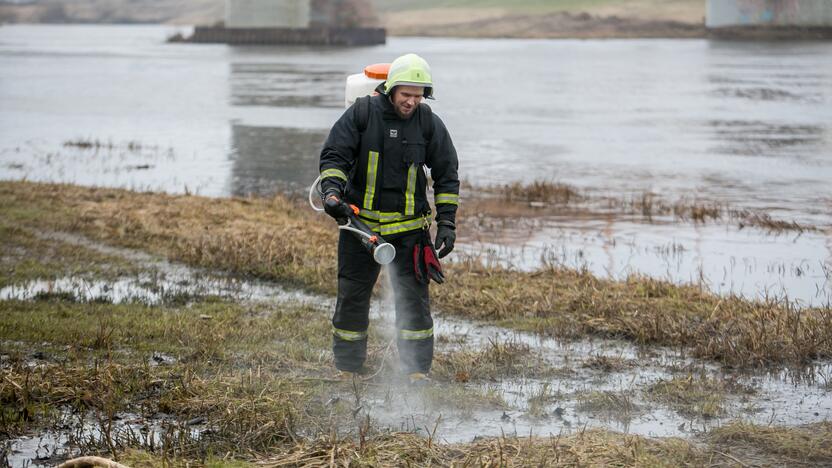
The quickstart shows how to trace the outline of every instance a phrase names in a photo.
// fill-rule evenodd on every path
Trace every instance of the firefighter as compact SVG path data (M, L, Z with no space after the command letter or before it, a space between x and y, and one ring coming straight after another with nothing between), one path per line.
M393 282L396 314L397 344L402 368L414 386L427 382L433 356L434 333L429 301L429 279L442 282L441 267L434 256L443 257L453 251L455 239L455 219L459 197L458 158L449 133L441 119L422 100L433 98L433 85L430 67L424 59L415 54L408 54L398 58L391 64L386 81L376 88L377 94L359 99L344 113L331 129L320 156L321 189L326 212L341 223L353 205L360 209L358 217L397 249L389 272ZM336 368L351 377L362 372L367 352L367 335L371 294L381 268L356 237L342 229L338 245L338 294L333 320L333 349ZM434 243L430 240L431 209L427 196L427 176L425 168L429 170L433 185L437 228Z

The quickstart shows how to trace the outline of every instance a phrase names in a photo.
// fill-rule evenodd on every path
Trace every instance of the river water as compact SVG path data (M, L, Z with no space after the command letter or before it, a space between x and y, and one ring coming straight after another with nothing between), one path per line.
M329 127L342 111L345 76L413 50L431 61L438 99L430 104L450 128L460 156L460 176L474 185L543 179L570 184L590 193L619 196L650 191L665 199L694 198L769 212L774 217L822 227L820 232L773 234L728 225L658 224L621 219L589 220L547 219L520 236L510 231L485 239L462 234L462 251L501 256L521 268L533 268L545 258L617 278L638 272L679 282L702 281L717 292L757 297L774 295L819 305L830 303L832 251L832 42L753 42L694 40L483 40L432 38L390 38L387 45L361 48L286 47L237 47L164 43L178 28L163 26L0 26L0 177L228 196L303 190L316 176L318 151ZM66 142L97 141L98 148L67 147Z

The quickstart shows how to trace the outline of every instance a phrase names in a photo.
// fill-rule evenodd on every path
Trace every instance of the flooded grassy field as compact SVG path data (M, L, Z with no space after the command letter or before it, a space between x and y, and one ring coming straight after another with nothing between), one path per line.
M220 467L256 461L272 466L328 463L331 458L370 463L478 464L501 457L516 467L557 454L564 464L618 462L628 466L750 462L775 465L795 460L807 464L832 462L823 438L829 436L832 311L827 308L792 309L789 304L728 299L650 279L607 282L569 270L543 270L530 273L458 262L449 265L451 283L435 288L438 344L433 387L409 388L397 368L388 289L383 280L373 303L369 374L355 381L343 381L331 367L329 319L334 256L326 246L336 238L325 222L304 210L302 200L246 198L228 200L29 183L2 183L2 295L3 380L0 386L7 460L14 466L47 466L78 453L106 453L137 467L194 462ZM541 297L529 294L541 276L566 288ZM297 228L318 242L278 241ZM575 304L576 300L593 301L597 316ZM584 281L590 282L597 295L576 291Z
M99 454L135 466L503 465L732 466L832 466L832 255L831 65L829 43L727 43L716 41L520 41L394 38L385 46L364 49L264 48L164 45L165 27L0 27L0 428L0 466L51 466L78 454ZM329 315L333 306L336 232L329 221L312 213L304 199L327 128L340 115L344 75L413 48L430 59L442 84L434 108L446 121L460 153L463 184L458 248L446 266L448 282L432 291L438 334L433 386L421 390L406 386L397 368L387 281L381 281L372 304L370 374L344 382L332 369ZM517 69L496 66L510 56Z

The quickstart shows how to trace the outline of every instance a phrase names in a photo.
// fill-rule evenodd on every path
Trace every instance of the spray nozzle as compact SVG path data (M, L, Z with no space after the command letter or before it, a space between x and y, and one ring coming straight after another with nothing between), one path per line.
M386 265L392 262L395 257L396 253L395 247L387 242L381 244L377 244L373 251L373 257L376 262L382 265Z

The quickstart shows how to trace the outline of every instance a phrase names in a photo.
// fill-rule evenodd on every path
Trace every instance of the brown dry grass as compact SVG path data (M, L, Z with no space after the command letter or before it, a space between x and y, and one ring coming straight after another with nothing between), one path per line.
M509 220L519 222L543 216L567 216L571 219L594 218L608 219L612 216L636 216L648 222L658 220L700 224L710 222L736 223L739 228L756 227L768 233L820 231L820 227L774 218L767 213L737 208L721 202L684 197L673 200L665 199L654 193L650 192L614 197L599 194L554 181L537 180L527 184L518 183L476 186L464 182L463 191L468 195L461 207L460 215L467 223L485 227L504 224Z
M825 308L795 309L778 301L760 302L733 297L719 298L698 287L674 285L664 281L634 276L626 281L601 280L588 273L553 267L529 273L497 268L486 268L475 261L453 264L445 286L437 289L437 301L445 311L473 318L499 321L504 325L564 338L580 338L588 335L623 338L642 344L690 348L697 357L719 360L729 365L750 366L784 363L805 363L813 359L832 356L832 310Z
M800 464L823 466L832 461L828 441L832 440L832 428L827 422L800 428L780 428L735 424L716 430L706 438L711 444L703 446L675 438L657 440L599 430L579 431L570 435L544 437L487 439L465 444L444 445L409 434L395 433L367 441L320 439L299 445L287 453L274 456L257 464L267 467L300 466L318 467L331 466L439 466L443 467L486 466L518 467L525 466L564 466L668 467L697 466L724 467L747 466L782 466Z
M536 180L528 184L523 184L516 182L510 184L494 185L482 187L471 187L472 192L479 192L495 196L504 201L509 202L535 202L549 204L566 204L583 200L584 198L575 188L565 184L540 180Z
M464 382L480 380L492 380L512 376L537 376L551 374L551 369L540 356L535 354L528 344L515 341L501 341L497 339L491 339L484 349L477 351L457 351L436 356L432 370L432 375L440 379L449 381Z
M518 467L527 466L610 466L627 467L642 466L661 467L697 465L706 461L707 457L689 443L678 439L654 440L602 431L590 430L573 435L558 437L488 439L466 444L444 445L411 434L397 433L381 437L368 444L352 441L323 439L299 446L292 452L275 458L272 462L261 462L263 467L302 466L313 467L336 466L439 466L443 467L486 466Z
M96 240L120 246L141 249L193 265L224 270L246 275L280 280L290 284L327 292L333 291L336 232L325 217L313 218L302 205L279 197L273 199L239 198L224 200L199 197L88 188L66 185L3 183L0 187L0 195L7 206L6 213L22 226L77 232ZM42 219L43 213L49 213L49 219Z
M718 360L733 366L746 366L808 362L816 358L832 357L832 311L828 308L795 309L778 301L761 302L732 297L719 298L695 286L679 286L653 279L633 277L625 281L601 280L585 272L552 267L533 272L520 272L498 267L487 268L475 261L447 264L447 284L433 289L437 304L443 311L474 319L494 320L516 328L564 338L580 338L588 335L625 338L644 345L663 345L691 349L696 356ZM1 213L20 228L65 230L79 233L103 242L151 251L189 264L277 280L326 293L334 291L336 231L325 216L315 216L307 208L278 197L271 199L216 199L47 184L0 182Z
M677 377L667 380L661 380L650 386L646 391L648 397L669 406L676 411L685 416L693 418L712 418L724 415L726 411L724 407L726 398L729 394L750 395L755 393L754 389L739 385L735 381L699 375L688 375L683 377Z
M631 420L641 409L633 400L632 392L626 391L617 392L613 391L591 391L587 393L579 395L577 409L578 411L596 414L612 420L625 421Z
M706 438L708 442L717 446L733 448L735 452L743 452L753 454L756 458L769 459L774 455L784 457L784 463L791 465L803 464L809 466L829 466L832 462L832 422L829 421L800 427L768 427L739 422L729 424L711 431Z

